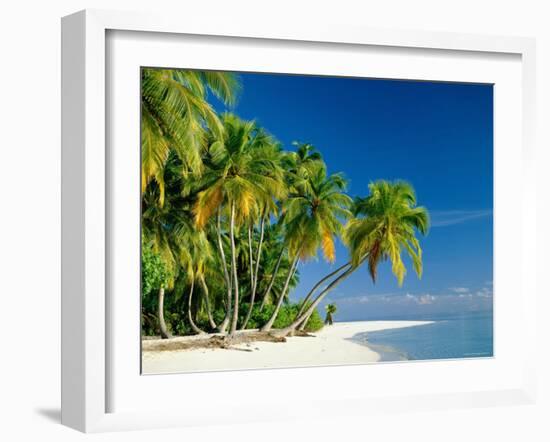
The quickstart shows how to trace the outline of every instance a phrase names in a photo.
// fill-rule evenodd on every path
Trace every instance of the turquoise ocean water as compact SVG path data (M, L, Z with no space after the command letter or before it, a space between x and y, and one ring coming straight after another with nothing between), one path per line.
M353 341L366 345L381 354L382 361L445 359L489 357L493 356L493 317L492 312L477 312L450 316L443 315L432 317L413 318L416 320L424 320L435 321L431 324L423 325L397 329L363 333L354 336Z

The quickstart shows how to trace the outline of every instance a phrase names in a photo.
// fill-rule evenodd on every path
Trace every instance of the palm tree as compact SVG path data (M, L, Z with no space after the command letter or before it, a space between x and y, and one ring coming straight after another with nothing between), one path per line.
M159 204L160 187L157 182L151 183L142 196L142 234L154 253L158 254L167 272L166 284L158 292L158 314L161 334L163 338L169 337L164 317L164 307L166 291L170 292L174 290L174 285L182 270L187 264L182 260L187 250L187 243L182 239L185 235L189 236L189 232L192 227L190 222L191 216L189 205L189 201L182 197L179 190L184 180L181 171L182 163L180 158L172 151L167 159L163 173L167 195L164 205ZM190 257L186 257L188 262Z
M369 185L370 195L366 198L357 198L354 205L354 215L357 217L350 221L346 228L345 239L351 253L352 266L356 267L367 258L370 276L375 282L377 269L380 262L389 258L392 264L392 271L401 287L405 276L406 270L400 254L404 248L412 260L413 266L418 276L422 276L422 251L415 232L426 235L429 229L429 216L425 207L417 206L417 199L413 188L410 184L403 181L390 182L381 180Z
M243 225L247 226L257 218L261 209L267 206L270 199L284 196L286 190L278 157L266 153L277 151L273 148L274 140L252 121L244 121L231 114L225 114L223 118L224 130L223 138L215 141L210 145L206 161L207 167L202 180L204 188L198 195L193 209L196 227L203 229L211 217L223 208L228 212L230 249L231 284L233 292L233 309L231 323L231 334L235 333L237 326L239 303L239 283L235 240L237 228Z
M216 217L215 229L216 240L216 244L218 252L218 259L221 264L225 285L226 292L225 311L226 312L223 320L218 329L221 333L225 333L230 322L232 309L232 280L228 268L224 245L224 241L222 235L222 214L221 207L218 207Z
M194 290L197 282L201 285L210 325L214 330L216 327L212 317L208 288L204 277L207 270L212 261L212 253L211 246L204 231L198 232L190 224L183 222L175 227L174 232L178 242L180 254L179 259L180 264L187 277L189 285L189 290L187 306L187 318L193 331L200 334L206 333L198 327L193 318L192 310Z
M167 227L172 213L172 208L171 204L167 204L161 207L157 204L157 194L152 185L143 196L142 203L142 236L144 241L159 258L166 273L165 283L158 290L157 313L161 337L165 339L170 337L166 324L164 315L165 293L165 289L172 290L178 272L178 268L176 252L171 230Z
M282 220L285 216L281 214L278 222L268 225L265 230L265 245L261 263L261 269L258 285L258 291L262 293L262 299L259 310L263 310L266 304L272 303L274 300L272 294L273 291L280 293L284 284L288 270L291 264L287 249L284 243ZM294 278L289 285L295 285Z
M282 160L286 173L287 186L294 194L312 192L308 184L311 177L321 169L326 167L321 155L312 144L306 143L293 142L292 144L298 148L295 152L287 152L283 155ZM286 247L282 244L272 276L271 280L263 294L260 309L262 310L267 302L281 263L284 258ZM286 212L282 212L278 222L279 227L284 225Z
M199 273L199 280L201 287L203 291L203 297L205 304L208 319L211 330L213 331L217 329L217 325L214 319L212 309L212 302L210 298L210 293L209 288L207 282L206 284L205 272Z
M250 222L248 229L249 260L251 284L251 291L248 312L240 329L245 329L252 313L258 287L259 272L266 225L269 221L270 217L278 214L278 208L272 195L265 192L259 192L257 202L260 216L259 223L259 235L255 252L253 252L252 240L254 228L254 222ZM257 154L270 161L272 164L277 166L277 171L267 171L276 175L280 187L279 192L276 196L280 198L286 194L286 185L283 180L284 174L281 164L283 157L281 150L281 146L275 142L268 142L262 144L258 149Z
M406 271L401 255L404 249L410 257L415 271L420 279L422 272L422 251L416 233L427 235L429 227L429 216L426 208L417 205L415 191L409 183L398 181L393 183L383 180L369 184L369 196L365 198L357 198L353 210L355 217L347 223L344 233L344 240L349 249L351 257L351 263L345 270L325 287L307 309L300 315L287 327L277 332L281 335L286 335L294 331L313 311L329 292L351 274L366 261L372 281L376 280L378 266L383 261L389 259L392 265L392 271L401 287Z
M335 303L332 303L325 306L326 314L325 321L325 325L333 325L333 316L336 312L337 311L337 307Z
M317 255L317 250L321 247L325 260L332 263L335 259L335 237L342 232L342 221L351 215L348 209L352 202L349 196L344 193L346 182L342 175L338 174L328 175L325 167L319 167L307 180L307 185L300 186L300 193L290 195L284 206L285 212L285 242L292 260L292 264L287 278L289 282L297 267L299 259L306 260ZM279 296L274 312L266 324L262 327L262 331L269 331L277 316L288 288L288 282L284 285L283 290Z
M162 259L170 276L167 282L167 289L173 288L178 266L168 226L163 219L169 216L169 211L162 210L165 200L165 167L169 160L171 152L175 152L182 162L180 171L192 171L197 172L201 170L200 148L203 144L207 128L215 133L221 134L222 128L217 116L206 100L207 89L229 106L235 102L239 84L236 75L228 73L155 69L143 68L142 73L141 117L142 163L141 169L142 195L147 202L143 205L144 230ZM169 337L164 318L164 308L165 286L159 288L158 301L158 312L161 334L163 338ZM145 192L151 181L155 181L156 187L146 197Z
M222 136L223 128L214 110L206 100L208 90L228 105L234 104L240 83L234 74L222 72L143 68L141 74L141 112L142 168L141 172L142 194L153 179L159 186L159 205L164 205L164 168L170 152L175 151L183 163L182 171L200 172L202 168L201 151L205 146L208 129L218 136Z
M289 182L289 185L294 189L303 193L310 191L308 185L310 178L322 168L326 166L323 160L322 156L312 144L308 143L293 142L292 144L296 147L296 151L288 152L284 158L284 164Z

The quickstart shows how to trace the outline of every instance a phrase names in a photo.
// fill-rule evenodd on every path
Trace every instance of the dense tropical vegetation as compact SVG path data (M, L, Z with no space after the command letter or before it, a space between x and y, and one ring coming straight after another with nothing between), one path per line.
M406 271L401 254L408 254L417 275L422 275L422 252L416 233L425 235L429 227L428 213L424 207L418 206L413 188L406 182L377 181L370 185L366 196L353 199L346 192L346 179L341 173L330 174L320 152L311 144L297 143L287 150L273 135L253 121L246 121L231 113L218 114L207 100L211 94L230 108L236 102L240 87L238 76L232 73L153 69L142 69L142 330L144 335L169 336L218 332L233 337L241 329L259 329L261 333L282 337L301 331L316 331L324 325L316 308L331 290L364 264L375 281L380 262L389 260L398 283L402 284ZM349 261L321 279L298 303L291 303L289 295L299 282L299 265L321 254L328 263L335 263L335 242L339 237L349 250ZM330 307L330 320L336 310Z

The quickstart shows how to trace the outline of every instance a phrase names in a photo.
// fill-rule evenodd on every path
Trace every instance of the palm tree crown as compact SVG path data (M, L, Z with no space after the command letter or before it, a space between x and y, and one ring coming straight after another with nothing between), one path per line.
M163 173L170 151L174 150L183 162L184 171L200 172L202 168L201 150L205 145L208 129L220 137L224 129L216 113L206 99L208 90L229 106L235 102L239 84L236 76L230 73L183 70L174 70L143 68L142 73L141 119L142 145L142 193L153 179L158 183L160 192L159 201L162 206L164 202L164 182Z
M353 211L357 217L349 221L344 234L344 239L349 247L353 266L357 268L366 258L371 277L375 282L377 273L377 268L380 262L389 258L392 264L392 271L401 286L402 285L406 270L400 254L404 248L411 259L415 270L420 278L422 271L422 250L418 240L415 235L415 230L425 236L429 228L429 217L426 208L416 205L416 198L415 193L411 185L402 181L391 182L380 180L369 185L370 195L365 198L356 198Z
M272 206L273 198L283 197L286 192L283 170L280 164L280 147L276 141L252 121L244 121L231 114L224 114L223 121L225 130L222 139L216 140L210 145L206 161L207 168L202 179L205 189L199 193L194 209L196 226L201 229L222 204L235 205L236 222L240 224L254 217L263 206Z
M286 236L291 255L299 254L301 259L306 259L315 256L320 245L326 260L333 263L335 259L335 236L342 232L342 220L347 218L351 215L349 208L352 202L351 198L344 193L346 182L341 174L327 175L326 167L320 167L308 180L307 192L300 192L305 189L301 186L296 194L291 194L284 206L285 211Z

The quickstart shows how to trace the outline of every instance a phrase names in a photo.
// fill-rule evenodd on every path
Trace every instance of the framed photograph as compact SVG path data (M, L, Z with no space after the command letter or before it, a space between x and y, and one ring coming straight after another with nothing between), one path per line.
M85 432L253 421L325 415L364 415L370 413L527 403L534 401L535 234L534 193L534 40L522 38L358 29L322 24L299 27L215 22L205 18L183 26L170 17L103 11L85 11L63 18L62 153L62 423Z

